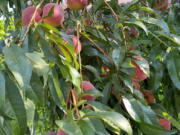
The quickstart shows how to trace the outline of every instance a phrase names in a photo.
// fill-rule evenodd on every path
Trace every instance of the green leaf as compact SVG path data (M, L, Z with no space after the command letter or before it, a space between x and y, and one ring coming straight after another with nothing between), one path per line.
M156 61L152 63L152 67L154 68L151 68L151 73L150 78L151 76L150 81L150 89L153 90L157 90L159 87L162 80L163 75L164 67L162 63L160 61L156 60Z
M148 29L146 27L141 21L137 20L132 20L124 22L127 24L134 24L141 28L145 31L146 35L148 35Z
M155 33L159 34L159 35L168 39L175 43L175 44L180 45L180 36L173 34L169 34L165 33L162 31L155 31Z
M130 77L131 76L120 76L120 78L124 83L131 91L132 93L133 89L133 86L132 81Z
M129 134L127 135L132 135L132 130L131 126L126 118L122 115L116 112L113 112L105 111L103 112L89 112L84 115L82 119L86 118L87 117L93 117L101 119L110 126L112 126L112 125L116 127L120 130L121 129L125 131L127 133Z
M103 92L103 96L104 95L102 98L102 103L107 104L108 101L110 97L111 88L112 84L113 83L109 82L105 85Z
M32 68L30 63L26 56L25 55L24 51L19 47L16 45L12 45L12 46L7 48L7 47L3 49L4 57L5 57L5 61L8 66L8 67L11 71L19 84L22 88L24 90L26 90L30 88L30 81L32 72Z
M96 135L109 135L109 134L106 130L101 120L94 118L89 118L95 128Z
M117 68L119 69L119 67L123 60L125 56L125 48L123 47L118 47L120 48L115 48L112 52L112 59L114 62Z
M42 59L43 56L40 55L42 54L35 52L31 53L26 53L27 58L28 58L32 65L33 69L37 74L41 76L46 75L47 75L47 74L49 70L49 64L46 63L45 60Z
M163 128L152 125L145 123L140 123L140 128L142 131L143 132L147 135L170 135L176 133L171 131L170 131L163 129Z
M90 47L88 47L84 49L84 52L86 52L86 55L89 56L97 56L102 59L103 63L105 63L107 65L111 64L110 63L108 59L98 51L94 48Z
M87 91L83 93L82 93L80 97L82 97L86 95L89 95L95 97L99 97L104 95L98 90L96 89L91 89Z
M81 129L81 130L83 134L84 135L95 135L95 129L93 125L89 119L84 119L79 121L78 120L78 124Z
M60 88L60 82L58 78L58 75L55 69L53 67L50 73L49 72L48 84L50 91L51 94L54 101L58 107L62 110L66 112L65 105L66 107L66 102L65 102L63 94Z
M95 111L112 111L112 109L108 106L106 106L106 105L96 101L88 101L87 104L91 105Z
M4 102L5 104L5 81L4 74L1 70L0 73L0 107Z
M18 132L20 133L14 132L18 134L15 135L25 135L27 130L27 123L26 112L23 100L18 89L15 85L12 80L10 80L7 76L6 81L6 90L7 94L6 94L12 108L16 117L16 120L18 125L16 126L20 132Z
M27 117L27 124L31 123L29 122L33 123L35 112L35 106L33 102L29 99L28 98L25 102L25 105Z
M31 90L33 91L30 91L34 94L35 98L36 99L38 104L42 106L44 103L44 90L43 85L40 79L37 74L33 72L32 75L31 82L30 82L32 89Z
M122 98L125 107L130 116L136 121L139 122L148 123L154 125L159 125L158 122L156 115L152 109L148 106L143 105L143 104L132 96L130 95L125 96L127 97L123 97L123 100Z
M77 124L73 119L73 117L71 113L69 111L65 120L62 120L56 121L56 123L59 127L60 128L67 133L69 134L67 135L83 135L83 132L82 134L81 130Z
M83 67L89 70L89 71L93 73L96 78L100 81L101 81L101 79L97 70L97 69L90 65L87 65Z
M149 17L147 18L141 18L141 20L147 23L155 25L161 28L165 33L169 34L170 33L169 28L165 21L161 19L157 19Z
M173 51L169 53L167 57L167 67L169 74L170 77L175 86L180 90L180 59L179 52L175 51Z
M81 77L78 71L73 67L71 66L73 65L71 65L67 63L66 62L67 65L66 70L68 70L68 75L66 77L67 80L71 82L72 82L75 87L77 92L77 96L79 96L81 94L81 90L80 86L81 82Z

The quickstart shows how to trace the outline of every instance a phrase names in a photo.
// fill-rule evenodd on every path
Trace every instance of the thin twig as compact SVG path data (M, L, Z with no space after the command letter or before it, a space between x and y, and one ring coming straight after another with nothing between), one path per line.
M123 38L124 45L125 47L126 52L127 50L127 46L126 37L124 31L124 27L122 25L121 30Z
M79 41L80 35L79 35L81 31L81 28L79 23L77 23L77 37L78 43L77 41L78 45L77 44L78 48L79 50ZM79 67L81 78L81 83L82 81L82 69L81 56L79 51L78 57L79 55L78 59L79 63Z
M43 3L45 1L43 0L36 6L36 7L32 17L29 24L28 25L26 30L21 40L20 41L19 45L21 46L27 35L30 29L30 28L34 21L37 11Z
M73 102L74 107L76 107L77 103L76 105L76 96L73 89L71 89L71 91ZM80 118L79 111L77 107L76 109L76 114L78 118Z
M86 34L81 33L80 34L94 44L95 47L105 56L106 56L113 66L114 64L114 63L112 59L105 53L103 49L102 49L90 38L85 35Z
M108 3L106 0L103 0L104 2L111 11L113 14L116 20L117 22L118 20L118 16Z
M160 42L166 46L169 47L165 42L160 39L160 38L150 31L147 31Z

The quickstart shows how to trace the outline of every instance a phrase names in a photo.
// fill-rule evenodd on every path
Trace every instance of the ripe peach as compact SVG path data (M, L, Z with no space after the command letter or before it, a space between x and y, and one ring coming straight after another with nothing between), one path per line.
M158 119L160 125L166 129L169 130L171 130L171 125L169 120L161 118Z
M80 41L78 41L77 37L73 35L70 35L71 39L73 40L74 48L76 50L74 50L76 54L79 54L81 50L81 45ZM65 43L68 43L68 40L64 38L63 39Z
M138 29L132 28L130 28L130 35L131 37L135 37L139 35L139 33Z
M22 22L23 26L25 26L29 24L33 15L35 11L35 7L33 6L31 6L27 8L23 11L22 16ZM42 10L39 8L37 11L35 18L35 22L39 22L41 20L41 16Z
M74 10L78 10L83 9L87 4L88 6L88 0L67 0L68 9L69 8Z
M171 2L171 0L160 0L156 2L155 5L155 9L160 10L164 10L168 8Z
M81 85L82 85L83 91L86 92L86 91L96 88L88 81L83 81ZM90 101L92 101L96 99L95 97L88 95L86 95L82 97L82 99Z
M134 69L136 76L132 76L132 79L138 81L142 81L148 77L148 75L147 74L143 72L143 69L142 71L138 64L134 61L132 61L132 64L136 67ZM141 61L144 60L145 60L148 65L148 62L143 58L139 56L134 56L135 59L136 57L136 59Z
M44 23L49 24L53 26L58 26L62 24L64 20L64 12L63 8L59 5L55 3L49 3L45 5L43 9L43 17L46 17L50 11L52 7L53 8L54 6L54 11L52 16L45 18L43 20Z
M57 135L69 135L63 131L64 130L59 129L57 133Z
M146 101L148 104L153 103L154 103L155 100L153 95L151 91L147 90L143 90L142 92Z

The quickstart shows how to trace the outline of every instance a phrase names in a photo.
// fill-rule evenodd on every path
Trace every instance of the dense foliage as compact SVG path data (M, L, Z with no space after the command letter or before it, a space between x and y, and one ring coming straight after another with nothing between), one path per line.
M180 0L112 0L108 1L104 0L68 0L68 2L59 0L0 0L0 134L5 135L42 135L53 132L58 135L136 135L144 134L145 135L167 135L180 133Z

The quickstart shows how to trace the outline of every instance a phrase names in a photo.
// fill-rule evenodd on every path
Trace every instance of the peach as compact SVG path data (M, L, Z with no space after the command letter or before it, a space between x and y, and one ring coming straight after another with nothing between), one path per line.
M135 37L139 35L139 33L138 29L132 28L130 28L130 35L131 37Z
M83 81L81 85L82 85L83 91L86 92L86 91L96 88L88 81ZM82 99L90 101L92 101L96 99L95 97L88 95L86 95L82 97Z
M54 8L54 12L53 12L52 16L45 18L43 20L44 23L49 24L53 26L58 26L62 24L64 20L64 12L63 8L59 5L55 3L49 3L45 5L43 9L43 17L46 17L51 10L51 8L55 7Z
M143 72L143 69L142 71L138 64L134 61L132 61L132 64L135 66L134 71L136 75L137 76L132 76L132 79L138 81L142 81L148 77L148 75L147 74ZM139 56L134 56L135 59L136 57L136 59L141 61L144 60L145 60L148 65L148 62L143 58Z
M88 6L88 0L67 0L68 9L69 8L75 10L79 10L83 9L87 4Z
M57 135L69 135L63 131L64 130L59 129L57 133Z
M33 15L35 11L35 7L33 6L31 6L27 8L23 11L22 16L22 22L23 26L25 26L29 24ZM35 18L35 22L39 22L41 20L41 16L42 10L39 8L37 11Z
M81 49L81 45L80 41L78 41L77 37L73 35L70 35L71 38L73 42L74 48L75 53L78 54L80 53ZM64 38L63 39L65 43L68 43L68 40Z
M143 90L142 92L146 101L148 104L153 103L154 103L155 100L153 95L151 91L147 90Z
M155 5L155 9L160 10L164 10L168 8L171 3L171 0L160 0L158 1L157 1Z
M160 125L166 129L169 130L171 130L171 125L169 120L161 118L158 119Z

